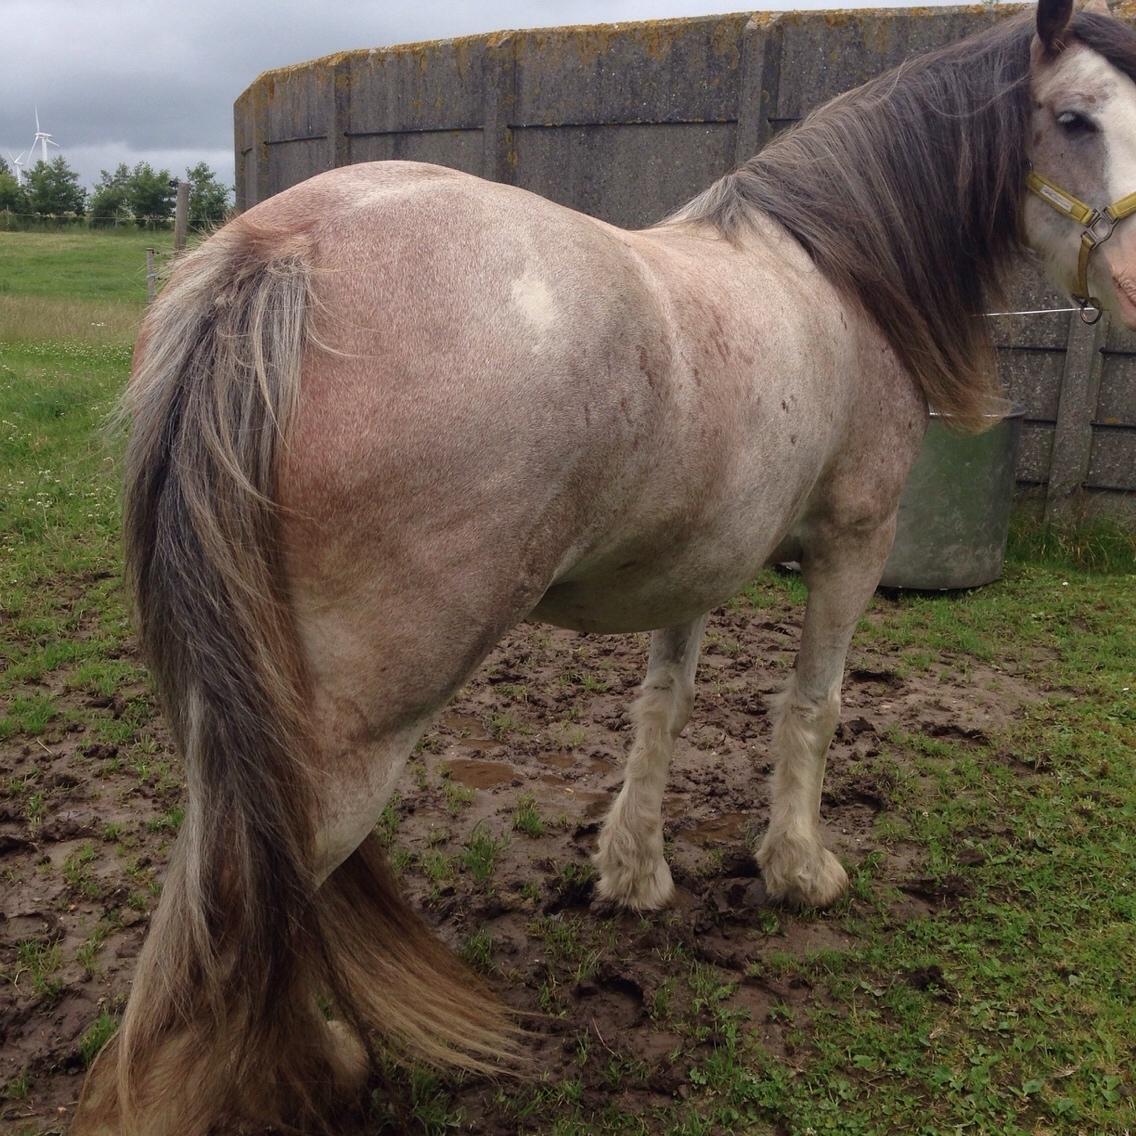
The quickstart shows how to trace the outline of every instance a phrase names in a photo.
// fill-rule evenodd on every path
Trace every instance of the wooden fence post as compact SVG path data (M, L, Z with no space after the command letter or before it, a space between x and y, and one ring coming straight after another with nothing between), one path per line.
M147 293L147 302L152 303L156 296L156 268L155 264L156 250L153 248L146 248L146 271Z
M189 191L190 187L188 181L179 178L177 185L176 209L175 214L175 253L183 252L186 246L188 218Z

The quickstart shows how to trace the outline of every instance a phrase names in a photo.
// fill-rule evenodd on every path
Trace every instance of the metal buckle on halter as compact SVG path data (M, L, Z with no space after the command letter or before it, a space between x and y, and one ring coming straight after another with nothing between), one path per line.
M1093 213L1084 231L1084 235L1090 239L1093 248L1105 243L1113 235L1117 222L1110 214L1098 210ZM1098 226L1105 225L1103 233L1098 233Z

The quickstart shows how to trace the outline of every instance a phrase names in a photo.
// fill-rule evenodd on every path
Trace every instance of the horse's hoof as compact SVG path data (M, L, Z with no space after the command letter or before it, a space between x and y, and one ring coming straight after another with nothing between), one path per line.
M629 910L638 913L658 910L669 905L674 897L675 889L669 866L661 858L645 872L633 872L626 867L604 872L596 887L596 904L610 904L613 908Z
M848 879L845 869L833 853L819 844L802 857L797 849L786 849L782 846L763 845L757 856L766 892L772 901L796 908L825 908L836 902L847 891Z

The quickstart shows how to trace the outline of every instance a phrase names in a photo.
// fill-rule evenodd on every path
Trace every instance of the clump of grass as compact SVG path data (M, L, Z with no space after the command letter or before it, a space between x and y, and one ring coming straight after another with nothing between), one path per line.
M58 943L49 944L34 940L27 940L18 945L16 955L16 971L12 978L13 982L17 983L26 975L31 981L35 992L48 999L53 999L62 990L62 983L55 976L62 964L62 953Z
M570 721L564 720L555 723L551 726L550 731L559 744L568 749L574 749L583 745L587 738L586 730L581 726Z
M515 715L509 711L505 711L491 715L489 727L491 735L498 740L504 740L511 734L518 731L520 727L519 721Z
M63 866L63 875L70 889L88 899L98 898L102 890L97 881L91 877L90 866L96 858L96 853L92 844L88 841L65 859Z
M443 794L447 811L453 816L457 816L475 800L476 790L447 778L443 784Z
M452 879L454 872L454 865L452 857L434 848L423 853L420 858L420 863L424 874L435 886Z
M31 1083L29 1073L25 1070L11 1078L0 1090L0 1099L15 1101L25 1100L29 1096Z
M475 970L488 974L494 970L492 960L493 938L487 930L483 929L468 936L463 943L459 951L460 957Z
M149 819L146 825L149 831L154 833L163 832L176 833L184 820L184 808L180 806L174 806L159 816Z
M484 823L479 823L474 828L466 844L465 849L461 856L461 864L477 883L483 885L488 883L494 873L498 859L506 844L505 838L496 838L487 831Z
M100 922L85 942L76 950L76 959L88 975L95 973L95 960L110 930L110 926L106 923Z
M397 793L392 795L383 809L375 828L375 833L382 845L389 849L393 843L400 821L400 798Z
M519 800L513 816L513 828L532 838L537 838L543 835L545 831L545 823L536 805L535 798L532 794L525 794Z
M99 1015L83 1034L79 1043L79 1048L84 1067L88 1068L106 1043L114 1034L117 1028L117 1019L104 1010Z

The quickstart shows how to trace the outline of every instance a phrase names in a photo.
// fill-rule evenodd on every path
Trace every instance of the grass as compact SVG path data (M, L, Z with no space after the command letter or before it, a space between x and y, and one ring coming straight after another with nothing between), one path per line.
M487 886L492 878L499 858L506 844L505 837L495 837L489 833L484 822L475 826L468 839L460 860L463 867L479 885Z
M146 248L157 247L161 265L173 246L171 234L36 233L0 233L0 262L5 266L0 281L0 344L9 347L65 342L82 343L90 347L105 347L129 343L137 330L146 299Z
M84 1068L89 1067L97 1054L114 1033L118 1025L117 1018L103 1010L81 1037L79 1044L79 1050Z
M650 923L650 948L634 924L571 914L534 914L522 954L478 925L460 925L462 954L473 967L510 983L539 957L540 1006L579 1031L571 1075L541 1086L496 1088L500 1123L552 1136L606 1133L687 1136L708 1133L938 1136L949 1132L1094 1135L1136 1130L1132 1010L1136 1000L1136 555L1130 534L1107 524L1050 530L1017 520L1003 582L950 597L903 593L879 596L863 620L853 651L865 669L884 651L913 673L1007 670L1039 695L1013 722L974 740L896 728L872 760L893 801L875 835L883 853L853 866L851 895L826 915L762 911L753 918L754 952L730 973L692 954L699 941L676 913ZM0 962L0 988L32 996L48 1015L76 968L90 973L111 954L112 918L151 910L159 876L149 851L170 839L183 819L146 677L134 656L121 590L115 452L99 429L128 372L130 335L145 291L137 263L149 237L0 233L0 659L0 744L29 756L0 786L0 805L38 830L53 817L59 793L43 757L80 724L100 751L82 767L92 780L112 770L159 799L150 823L103 819L56 863L40 862L34 872L58 874L70 903L110 903L96 857L122 861L129 897L62 945L22 940ZM377 828L400 867L416 866L430 886L486 896L496 884L504 841L550 835L533 797L470 831L461 826L477 794L447 779L439 796L444 820L414 857L394 843L404 806L392 799ZM572 991L620 967L633 943L661 974L643 994L644 1011L677 1039L666 1061L681 1085L681 1099L638 1106L648 1075L617 1038L589 1036ZM398 1112L388 1121L389 1097L376 1104L376 1132L458 1132L466 1122L461 1083L409 1072ZM927 887L953 897L926 917L889 882L884 867L902 849L918 859ZM797 576L761 574L731 605L734 613L756 613L804 598ZM584 860L544 868L545 889L526 883L531 902L586 896L593 870ZM517 736L529 688L503 684L494 733ZM113 1015L102 1012L75 1043L85 1065L114 1026ZM803 953L786 948L803 925L829 932L836 947ZM12 1102L39 1092L38 1065L33 1079L17 1067L0 1092ZM587 733L569 715L549 731L557 744L580 746ZM570 686L600 692L607 682L580 669ZM118 313L107 319L83 321L102 303ZM737 643L722 633L714 649L730 657ZM427 767L413 765L419 790L427 786ZM761 1039L768 1031L780 1040L776 1057ZM746 994L773 990L766 1003L746 1002Z
M545 831L545 822L536 803L535 798L532 794L525 794L519 800L513 815L513 829L535 839L543 835Z

